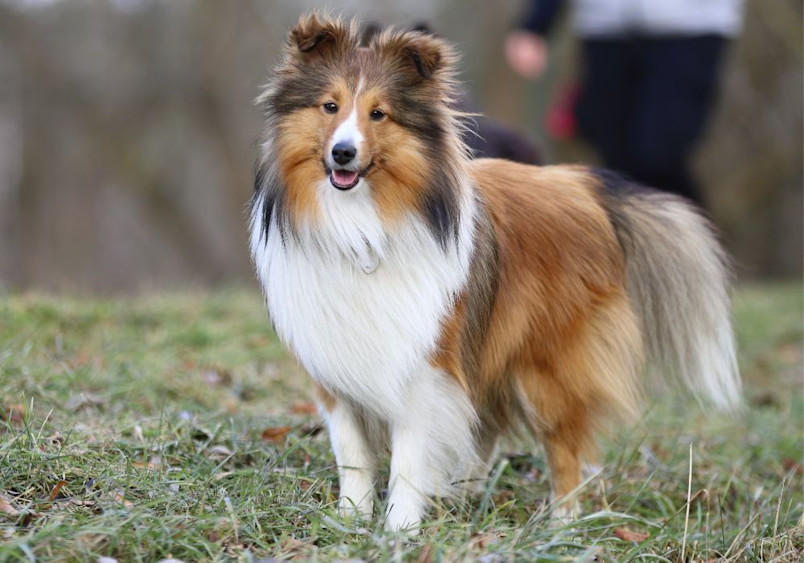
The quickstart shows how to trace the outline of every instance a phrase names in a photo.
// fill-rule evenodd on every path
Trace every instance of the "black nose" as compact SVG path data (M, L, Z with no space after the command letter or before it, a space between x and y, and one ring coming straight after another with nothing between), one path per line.
M332 156L336 163L342 165L346 164L353 160L356 154L356 148L348 143L340 142L335 144L332 150Z

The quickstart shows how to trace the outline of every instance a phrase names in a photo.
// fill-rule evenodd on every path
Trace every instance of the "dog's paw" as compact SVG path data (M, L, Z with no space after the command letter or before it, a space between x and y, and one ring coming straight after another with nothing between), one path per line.
M408 537L416 537L420 532L420 521L410 521L406 519L402 519L392 518L390 515L386 520L384 527L386 531L402 533Z
M566 526L577 520L580 515L580 507L577 499L569 499L554 505L551 510L550 517L551 526L556 528Z
M340 497L338 505L338 514L345 520L350 521L355 520L370 521L373 516L373 501L369 500L365 500L356 504L349 498L345 497Z

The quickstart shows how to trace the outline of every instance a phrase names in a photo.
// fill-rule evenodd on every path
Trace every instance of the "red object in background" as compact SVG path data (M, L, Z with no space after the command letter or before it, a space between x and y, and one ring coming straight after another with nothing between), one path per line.
M580 86L575 82L566 82L558 85L556 92L550 105L547 110L545 118L545 128L548 135L552 138L558 140L566 140L575 136L577 128L575 113L575 107L578 101L580 94Z

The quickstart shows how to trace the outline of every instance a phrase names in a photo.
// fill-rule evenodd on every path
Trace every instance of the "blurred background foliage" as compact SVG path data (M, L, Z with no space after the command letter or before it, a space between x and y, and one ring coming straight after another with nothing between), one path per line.
M323 4L307 0L0 0L0 287L105 294L194 285L204 287L250 284L252 279L246 245L244 207L250 195L260 116L252 101L279 54L287 32L300 13ZM731 45L715 117L695 161L715 218L743 278L800 277L802 268L802 89L804 85L804 56L802 50L802 4L800 0L747 0L743 35ZM477 109L526 132L541 145L546 162L594 161L578 141L556 141L544 138L544 114L558 88L577 72L576 46L565 25L556 31L550 71L544 80L527 85L506 67L502 54L503 39L522 11L521 1L448 0L352 1L326 3L333 11L390 24L411 25L425 20L463 52L462 76Z

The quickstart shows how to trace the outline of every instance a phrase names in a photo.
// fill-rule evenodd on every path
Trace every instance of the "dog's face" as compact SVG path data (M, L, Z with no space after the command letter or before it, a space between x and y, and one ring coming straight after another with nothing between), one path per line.
M393 220L411 209L420 208L433 181L433 170L445 160L453 124L453 114L449 108L452 94L453 53L446 44L433 36L414 31L400 32L389 31L376 35L367 46L361 46L356 24L322 18L314 14L301 20L289 35L285 58L274 79L260 99L268 117L275 168L282 181L285 199L297 219L316 214L316 193L309 186L323 186L341 192L370 190L378 210L385 220Z

